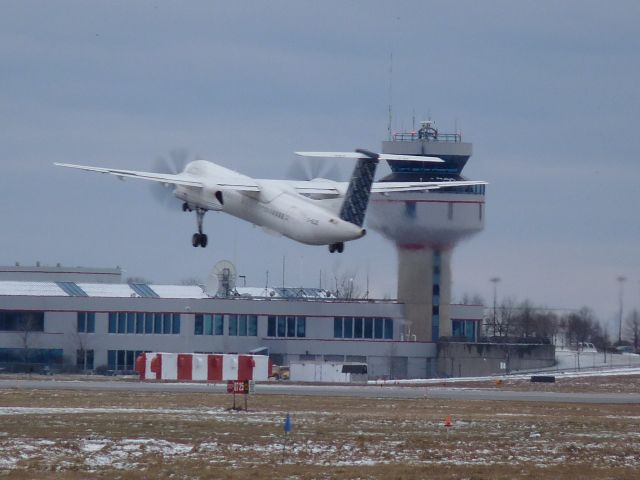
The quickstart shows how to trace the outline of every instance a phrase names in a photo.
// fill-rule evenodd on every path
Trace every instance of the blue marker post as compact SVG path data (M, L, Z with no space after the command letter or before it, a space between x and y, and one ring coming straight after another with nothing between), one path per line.
M292 429L292 425L291 418L289 413L288 412L284 421L284 430L285 436L283 444L282 464L283 462L284 464L285 454L285 449L288 437L288 435L291 431Z

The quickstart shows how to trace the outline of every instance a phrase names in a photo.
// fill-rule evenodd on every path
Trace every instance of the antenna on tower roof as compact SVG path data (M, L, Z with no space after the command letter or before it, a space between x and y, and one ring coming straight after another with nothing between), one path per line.
M389 94L388 117L388 140L392 140L392 89L393 67L393 52L390 53L389 70L389 90L388 94Z

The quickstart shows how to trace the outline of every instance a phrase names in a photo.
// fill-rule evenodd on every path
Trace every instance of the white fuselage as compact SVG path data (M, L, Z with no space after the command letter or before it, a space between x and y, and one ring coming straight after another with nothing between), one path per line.
M366 233L363 228L341 219L338 214L342 198L327 200L315 200L299 194L295 189L285 182L274 180L249 179L260 187L260 192L221 189L218 185L225 177L236 180L244 175L207 161L199 160L187 165L184 172L205 183L205 188L177 186L174 192L175 196L188 203L191 207L224 212L275 232L302 243L313 245L325 245L359 239ZM208 185L207 178L212 178Z

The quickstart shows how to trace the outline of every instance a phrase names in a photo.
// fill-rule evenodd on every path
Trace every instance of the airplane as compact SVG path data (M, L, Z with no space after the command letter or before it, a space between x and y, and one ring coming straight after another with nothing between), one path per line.
M481 181L407 182L374 182L376 168L381 160L398 160L443 163L442 159L435 157L384 154L358 149L353 152L295 152L298 156L355 159L356 164L349 182L339 182L320 178L304 181L272 179L255 179L206 160L196 160L188 163L182 172L175 174L147 172L61 163L53 163L57 166L113 175L121 179L132 178L156 182L173 188L173 195L183 202L182 211L195 211L198 231L192 236L192 247L207 247L208 237L203 231L203 221L206 211L221 211L304 244L313 245L327 245L331 253L343 253L345 242L362 238L366 233L363 224L371 193L384 193L404 191L422 191L446 187L487 184Z

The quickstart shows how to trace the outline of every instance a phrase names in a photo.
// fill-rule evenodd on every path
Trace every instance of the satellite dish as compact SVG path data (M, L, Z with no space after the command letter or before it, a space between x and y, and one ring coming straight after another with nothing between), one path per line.
M224 260L217 262L211 271L207 281L206 292L209 296L223 297L227 297L235 292L237 273L235 266L229 261Z

